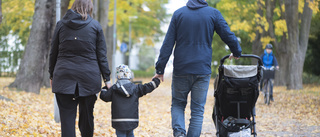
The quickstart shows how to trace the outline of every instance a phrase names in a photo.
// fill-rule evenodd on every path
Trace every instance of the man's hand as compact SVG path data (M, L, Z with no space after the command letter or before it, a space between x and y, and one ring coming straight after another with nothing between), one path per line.
M241 57L234 57L232 52L229 57L230 61L233 57L235 59L239 59Z
M279 66L276 66L276 69L279 70Z
M155 74L155 76L151 78L153 79L154 78L158 78L163 82L164 81L163 76L164 75Z

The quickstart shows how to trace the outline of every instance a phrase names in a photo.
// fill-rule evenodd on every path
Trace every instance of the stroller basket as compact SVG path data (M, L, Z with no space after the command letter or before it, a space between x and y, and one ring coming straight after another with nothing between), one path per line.
M260 73L262 62L258 56L254 55L243 55L240 57L245 57L254 58L258 59L258 65L223 65L224 60L229 57L227 56L221 59L221 63L219 67L219 74L215 81L215 102L213 115L213 119L215 123L217 131L217 136L231 136L231 134L237 134L237 132L247 132L245 133L256 135L255 130L255 104L259 95L258 84L261 78Z
M263 77L261 78L266 79L274 79L275 75L275 71L273 70L263 70Z

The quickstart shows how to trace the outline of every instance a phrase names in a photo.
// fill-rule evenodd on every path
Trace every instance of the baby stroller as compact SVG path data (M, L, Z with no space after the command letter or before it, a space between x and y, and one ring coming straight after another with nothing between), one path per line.
M241 58L254 58L258 60L258 65L223 65L224 61L229 57L229 55L224 57L220 60L219 73L215 80L214 85L215 90L214 94L215 100L212 117L215 124L217 137L221 136L224 137L245 137L253 135L256 136L255 119L255 104L258 98L259 94L258 85L261 78L260 71L262 66L262 62L259 56L253 55L242 55Z

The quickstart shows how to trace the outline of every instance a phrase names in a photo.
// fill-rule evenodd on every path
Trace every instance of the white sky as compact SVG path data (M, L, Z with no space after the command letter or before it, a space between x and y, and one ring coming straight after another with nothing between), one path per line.
M186 5L186 4L188 0L169 0L169 2L166 6L167 10L168 8L167 13L171 14L176 10Z
M174 11L186 5L186 4L188 0L169 0L168 4L165 5L165 6L167 9L167 14L171 14L172 15ZM167 32L168 27L171 19L171 15L167 20L168 22L162 25L161 28L163 32Z
M186 4L188 0L169 0L167 5L166 3L165 7L167 8L167 14L171 14L172 15L174 11L186 5ZM161 29L166 35L171 18L171 16L169 16L168 19L166 19L167 22L161 24ZM164 36L160 38L160 42L156 43L155 46L158 50L159 50L162 45L163 39L164 41Z

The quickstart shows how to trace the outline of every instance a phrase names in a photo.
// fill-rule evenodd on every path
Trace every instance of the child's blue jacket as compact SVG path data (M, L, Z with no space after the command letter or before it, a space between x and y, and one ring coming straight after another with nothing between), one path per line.
M264 66L267 68L271 68L273 66L278 66L278 63L276 58L273 54L273 53L272 51L269 55L266 51L265 49L264 52L260 57L262 61Z

